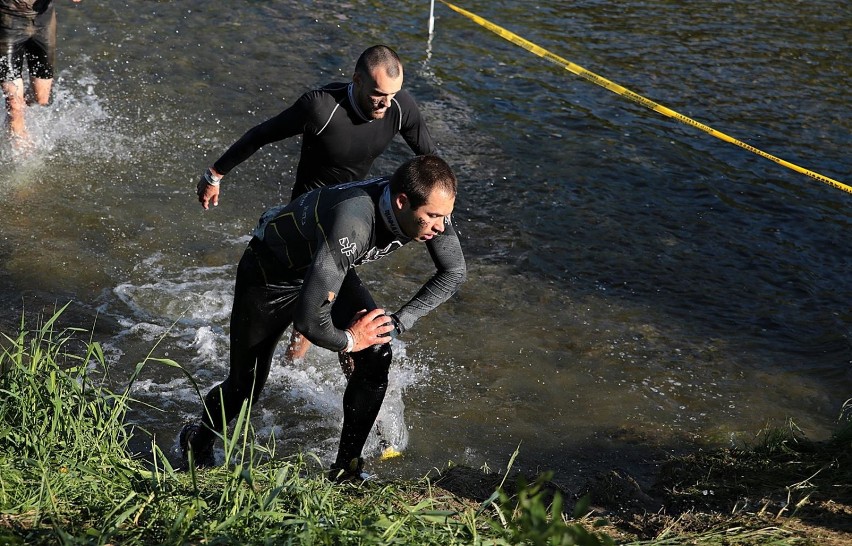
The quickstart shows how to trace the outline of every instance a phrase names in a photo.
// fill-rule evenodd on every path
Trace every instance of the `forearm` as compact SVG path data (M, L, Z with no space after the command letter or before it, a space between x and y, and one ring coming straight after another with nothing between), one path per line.
M412 299L400 308L395 314L401 324L403 332L411 328L417 320L424 316L445 302L458 291L459 286L466 280L466 271L462 268L453 270L443 271L436 274L418 291Z
M344 330L340 330L334 327L329 314L324 317L320 314L307 311L297 312L297 316L294 320L293 327L315 345L337 352L345 350L349 344L348 339Z
M348 341L344 330L336 327L332 318L332 308L340 298L341 288L347 272L345 265L336 261L325 242L319 242L319 248L310 267L306 273L294 314L294 328L314 344L333 351L340 351L346 348ZM345 323L339 326L346 327Z

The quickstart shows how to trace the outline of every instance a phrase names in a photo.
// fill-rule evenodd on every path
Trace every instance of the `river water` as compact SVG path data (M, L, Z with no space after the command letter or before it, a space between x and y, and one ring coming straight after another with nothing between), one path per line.
M451 462L503 470L517 448L516 469L556 471L556 480L569 486L609 468L652 469L663 454L748 440L764 426L792 422L816 440L830 434L845 400L852 397L852 301L851 195L636 105L494 35L438 3L433 37L427 37L429 2L242 1L59 2L58 75L53 106L29 112L38 151L24 159L0 145L0 304L7 329L14 329L22 313L47 313L71 300L64 322L91 329L105 347L117 387L146 355L175 359L206 390L226 375L228 321L236 263L262 210L288 199L298 156L297 139L268 146L225 178L220 206L204 213L194 198L194 185L201 171L249 127L275 114L309 88L348 79L359 51L377 42L394 46L406 62L406 86L418 100L443 155L459 174L461 190L455 214L468 261L469 279L459 294L396 342L391 389L380 419L382 437L402 450L404 456L370 463L383 476L417 477ZM849 34L852 6L826 1L580 2L480 0L461 5L570 61L771 154L843 182L852 183ZM262 436L275 435L281 456L306 449L328 462L337 446L343 381L333 355L317 348L294 367L275 366L253 421ZM192 384L181 371L149 362L133 386L135 421L172 449L176 430L199 409ZM380 305L394 309L427 277L425 250L413 246L362 270ZM374 174L387 174L410 153L400 140L375 164ZM371 436L367 455L376 456L379 440Z

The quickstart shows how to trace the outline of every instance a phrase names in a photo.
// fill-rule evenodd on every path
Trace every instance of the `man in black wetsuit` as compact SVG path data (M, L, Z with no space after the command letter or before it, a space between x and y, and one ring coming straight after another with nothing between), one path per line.
M416 155L434 154L435 146L413 98L403 88L403 66L398 56L390 47L378 45L366 49L358 59L351 82L330 84L304 94L292 105L276 116L250 129L219 158L203 175L197 186L198 197L204 209L218 204L220 180L264 145L302 134L301 152L291 199L309 190L324 186L366 178L374 161L389 145L396 134L400 133Z
M202 420L185 426L179 439L186 458L190 450L197 465L213 465L213 441L249 398L256 401L266 381L275 348L284 331L291 323L314 344L350 355L355 364L343 397L344 421L338 453L333 468L339 478L363 479L361 452L380 409L387 388L391 354L390 338L410 329L415 321L448 299L465 279L466 267L459 240L450 220L458 187L454 173L443 160L433 155L413 157L396 170L393 176L326 187L303 194L285 206L274 207L263 214L238 267L230 329L230 371L227 379L207 393ZM382 257L411 241L424 242L437 270L412 299L392 315L379 308L355 272L355 267Z
M333 83L304 94L292 105L276 116L250 129L219 158L203 175L197 186L198 198L204 209L218 205L221 178L265 145L297 135L302 135L301 153L291 200L311 189L366 178L374 161L390 144L398 132L416 155L433 154L435 146L413 98L403 88L403 66L396 52L384 45L376 45L365 50L358 58L351 83ZM290 359L303 357L310 346L295 330L286 356Z
M6 103L9 130L16 148L23 149L29 146L29 137L26 129L24 115L26 105L23 76L23 66L26 59L32 90L33 98L40 106L49 104L54 75L56 35L56 19L53 0L0 0L0 82ZM72 0L76 3L82 0Z

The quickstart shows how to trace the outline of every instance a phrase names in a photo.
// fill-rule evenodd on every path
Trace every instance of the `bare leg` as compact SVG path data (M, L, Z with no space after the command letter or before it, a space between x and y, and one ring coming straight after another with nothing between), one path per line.
M53 79L49 79L33 78L31 83L35 102L40 105L45 106L49 104L52 89Z
M300 333L295 330L293 330L292 336L289 344L286 350L285 357L291 362L304 357L311 346L311 342Z
M28 140L28 135L25 124L25 112L26 104L24 96L24 84L21 78L16 80L2 83L2 88L5 98L8 117L8 125L11 136L19 139Z

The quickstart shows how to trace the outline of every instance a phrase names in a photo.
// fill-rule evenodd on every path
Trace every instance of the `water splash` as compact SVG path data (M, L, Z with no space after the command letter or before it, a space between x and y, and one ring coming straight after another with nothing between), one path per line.
M123 329L109 345L148 347L155 343L170 357L180 361L204 393L226 377L229 347L227 329L233 295L233 266L201 267L169 271L163 255L153 255L141 263L133 275L134 279L116 286L113 291L118 302L102 306L100 311L111 316ZM285 358L283 340L276 353L264 393L254 411L254 419L261 442L274 435L282 451L291 453L301 449L314 452L326 463L332 462L335 455L343 418L342 399L346 384L335 353L314 346L304 358L292 363ZM401 452L407 447L409 434L404 416L405 408L403 397L406 389L428 379L428 365L409 359L404 342L393 340L394 357L387 394L376 423L363 452L366 457L378 457L388 448ZM180 422L194 417L199 410L198 397L189 379L173 370L154 370L134 384L134 395L153 406L174 411L172 427L176 431ZM148 428L157 428L149 423L141 422ZM289 330L282 339L289 340Z
M126 136L122 133L121 120L110 113L106 107L108 101L100 96L101 83L88 67L88 59L84 57L79 65L61 71L54 82L52 103L45 107L34 105L26 109L26 122L32 145L25 151L16 150L8 138L0 139L0 164L11 166L0 174L0 186L14 186L23 185L37 177L45 175L56 167L55 163L62 161L74 164L85 164L94 159L108 161L124 157L136 144L139 138ZM8 123L6 109L2 108L0 114L0 126L5 128Z

